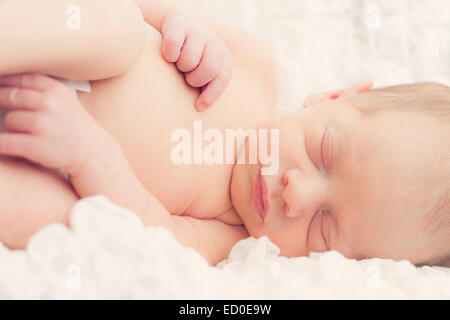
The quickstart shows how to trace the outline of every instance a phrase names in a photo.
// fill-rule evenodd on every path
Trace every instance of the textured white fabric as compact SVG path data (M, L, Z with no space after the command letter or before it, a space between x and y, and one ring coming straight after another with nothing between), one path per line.
M65 84L72 92L76 97L77 95L77 91L82 92L89 93L91 92L91 88L90 83L89 81L76 80L64 79L65 78L52 77L59 81Z
M309 94L345 87L364 79L373 79L376 87L415 82L435 81L450 85L450 21L449 16L450 2L445 0L288 0L180 0L181 3L187 4L219 22L239 28L261 37L272 46L277 59L279 70L279 80L280 106L290 109L299 106Z
M397 262L378 259L359 261L346 259L336 252L313 254L309 257L287 259L278 255L279 249L265 237L258 239L251 238L241 241L234 247L227 260L220 263L218 267L209 267L204 259L194 250L180 246L174 236L163 228L144 228L142 222L131 212L115 205L102 195L78 201L71 213L72 230L57 224L48 226L31 238L26 251L10 251L0 245L0 298L111 298L187 299L235 299L367 298L388 298L392 299L419 298L450 298L450 269L431 267L416 268L407 261Z
M184 299L247 298L252 299L309 298L426 298L450 299L450 269L435 267L417 268L405 261L398 262L376 259L360 261L349 260L334 252L290 259L278 256L279 249L266 238L242 240L234 247L228 259L215 268L208 267L204 259L191 249L183 248L168 231L161 228L145 228L133 214L110 203L106 198L100 196L81 200L75 205L71 214L72 230L60 225L51 225L38 232L30 241L26 251L11 251L0 245L0 298L173 298ZM436 81L450 84L450 21L448 17L450 2L446 0L408 0L362 1L340 0L329 1L267 0L182 0L219 21L236 26L261 36L273 46L279 64L280 105L288 109L299 107L308 94L350 85L361 79L370 78L379 86L418 81Z

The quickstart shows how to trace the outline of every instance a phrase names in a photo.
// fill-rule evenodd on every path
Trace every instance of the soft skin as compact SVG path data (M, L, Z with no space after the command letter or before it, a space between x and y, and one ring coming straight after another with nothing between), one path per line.
M48 0L32 3L17 1L0 2L0 21L13 24L13 19L23 20L28 29L16 33L0 28L0 39L7 39L6 50L0 53L0 74L9 74L0 78L0 105L10 110L6 119L7 133L0 134L0 194L3 211L0 215L0 240L11 248L24 248L30 236L48 223L60 222L69 225L68 215L73 204L81 197L104 194L116 203L133 211L148 225L162 226L172 231L181 243L198 251L212 266L226 257L233 245L250 234L256 236L267 234L287 256L307 254L311 251L338 250L350 257L360 258L376 256L420 262L425 260L420 227L405 217L405 198L391 198L407 185L408 170L420 170L419 165L410 159L416 151L406 144L399 145L417 126L415 117L406 117L401 126L398 115L387 113L371 120L363 119L345 100L326 102L342 97L346 98L370 88L371 84L361 83L349 89L308 98L305 104L312 107L293 115L285 115L274 119L276 95L276 76L273 58L265 45L242 32L216 25L200 18L177 30L182 34L188 30L208 30L207 40L213 42L226 54L212 54L219 59L213 76L199 64L197 71L187 71L205 77L195 84L205 89L194 88L188 83L194 79L179 71L186 69L182 47L177 60L165 51L163 28L164 19L179 15L179 9L165 1L117 1L69 1L81 6L83 11L96 18L97 24L86 24L82 34L65 33L59 29L60 16L69 2ZM193 120L201 120L205 128L215 128L223 132L229 128L281 128L279 174L267 178L270 194L271 208L263 225L255 220L251 192L256 170L254 166L216 165L192 165L178 166L171 162L171 132L184 127L192 131ZM93 79L91 94L79 94L77 100L62 84L35 72L76 79ZM320 170L320 139L326 127L330 128L334 148L330 160L332 168ZM34 38L33 31L46 29L46 38L37 51L23 51L20 46ZM47 168L64 168L71 177L71 184ZM30 20L23 9L25 5L32 12L41 12L42 20ZM113 20L122 32L119 38L106 32ZM323 208L330 210L322 225L325 232L321 231L317 213ZM94 14L100 5L108 6L108 20ZM196 112L204 98L211 105L205 112ZM14 65L1 64L8 57L14 57ZM89 34L96 35L96 46L91 45ZM107 64L104 51L99 49L108 44ZM84 51L82 59L69 53ZM127 39L130 56L121 41ZM232 65L232 78L228 72L229 58ZM61 56L48 56L57 51ZM403 243L411 241L407 249Z
M30 236L47 224L58 222L68 225L70 208L81 197L104 194L116 203L137 213L147 225L161 225L172 231L182 243L199 251L212 265L225 258L233 245L248 235L232 205L228 189L233 165L216 165L178 166L170 161L172 131L181 128L192 129L193 120L201 120L206 128L248 128L264 122L273 113L276 97L276 75L270 50L260 41L240 31L220 26L200 17L196 21L195 30L218 35L207 39L223 42L231 53L233 71L230 83L211 108L200 113L194 108L203 91L192 87L176 63L169 63L163 55L163 37L160 32L165 18L180 10L166 1L139 2L139 7L129 1L103 1L64 1L44 0L38 2L8 1L0 3L1 22L10 25L20 20L27 28L7 33L2 27L2 36L8 49L0 53L0 61L14 58L14 64L0 63L3 85L3 106L10 109L6 121L7 132L0 136L0 175L0 191L3 208L0 218L0 240L12 249L24 249ZM91 94L78 93L78 101L60 84L35 72L74 79L91 79ZM79 33L64 29L67 5L78 4L87 19ZM38 50L23 50L23 43L31 43L36 36L33 30L45 30L45 41L41 42ZM47 169L61 165L72 175L70 184L59 176L56 171ZM95 14L102 5L109 8L107 19ZM42 17L31 19L25 12L38 12ZM71 160L84 159L74 166L59 157ZM116 34L101 34L118 28L122 31ZM95 34L95 46L90 41L90 34ZM226 56L218 55L222 63L226 63ZM26 132L16 132L18 127L27 128ZM125 39L129 50L122 50ZM135 50L142 50L136 61ZM83 52L81 57L72 52ZM16 201L25 197L27 201Z
M231 190L233 203L250 235L257 237L266 235L281 248L281 254L291 257L307 255L311 252L338 251L350 258L360 259L374 257L397 259L408 259L415 262L426 261L432 257L433 244L426 241L424 224L412 214L417 203L408 193L408 187L415 172L424 172L427 167L421 156L429 149L417 147L417 141L425 140L427 130L431 133L436 124L430 120L425 120L420 115L386 111L369 118L363 116L362 111L344 101L329 101L287 116L282 116L267 123L264 128L280 128L280 170L277 175L263 176L268 189L267 199L269 210L263 221L252 204L255 181L260 165L235 165ZM422 127L423 133L416 133Z

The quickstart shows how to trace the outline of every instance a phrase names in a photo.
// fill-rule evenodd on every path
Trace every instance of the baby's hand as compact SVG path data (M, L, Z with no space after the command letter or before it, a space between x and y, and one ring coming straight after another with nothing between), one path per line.
M36 74L23 74L25 75L0 76L0 106L11 110L5 116L5 126L8 132L0 134L0 155L21 157L51 168L63 169L71 175L76 174L77 171L90 156L95 145L94 141L101 132L100 127L68 88L63 84L51 78Z
M370 90L373 85L373 80L364 80L359 82L353 86L349 88L310 95L305 100L302 107L306 108L329 100L333 100L347 97Z
M168 62L175 63L179 71L185 73L186 82L193 87L201 88L201 93L196 102L195 106L198 111L203 111L213 104L222 94L225 90L229 83L232 75L232 70L231 55L230 51L223 41L205 26L182 14L178 13L171 13L164 19L162 29L163 40L162 47L162 52L163 56Z

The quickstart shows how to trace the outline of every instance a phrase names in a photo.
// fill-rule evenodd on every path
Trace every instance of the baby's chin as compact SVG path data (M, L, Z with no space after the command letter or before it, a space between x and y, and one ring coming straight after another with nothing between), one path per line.
M251 232L250 220L252 213L253 208L252 203L252 196L253 192L252 190L253 182L251 177L248 171L248 165L235 165L233 170L230 187L230 195L232 204L234 209L249 233Z
M242 215L244 206L243 204L244 200L243 198L244 188L242 184L243 179L242 174L242 165L235 164L233 168L231 179L230 188L230 196L232 204L236 212L242 220Z

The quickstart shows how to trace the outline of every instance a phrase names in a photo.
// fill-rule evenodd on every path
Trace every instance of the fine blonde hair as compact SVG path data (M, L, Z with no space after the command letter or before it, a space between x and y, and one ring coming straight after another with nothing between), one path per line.
M348 102L361 110L362 114L368 116L382 110L392 110L402 112L413 112L432 119L437 125L432 139L437 140L433 145L433 153L436 157L428 159L434 163L428 171L416 178L414 185L423 185L427 186L428 191L420 195L425 200L417 211L417 217L425 223L427 235L431 238L433 245L436 249L437 254L428 261L424 261L420 264L443 265L450 267L450 87L442 84L429 82L394 86L372 90L348 98Z

